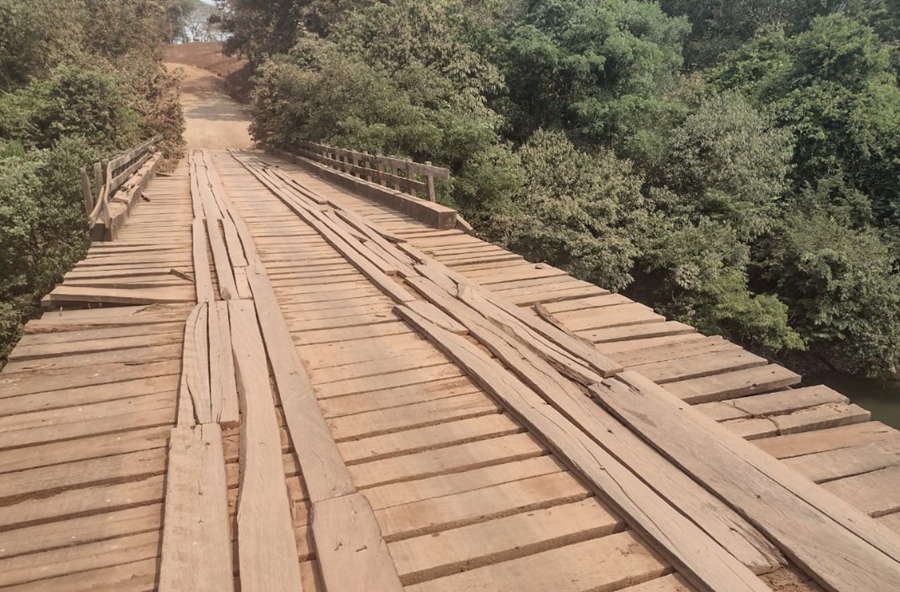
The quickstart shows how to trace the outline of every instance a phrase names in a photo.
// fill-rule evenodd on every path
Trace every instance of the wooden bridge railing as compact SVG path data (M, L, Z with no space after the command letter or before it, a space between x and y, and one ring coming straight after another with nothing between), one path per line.
M449 179L450 173L449 169L433 166L429 161L423 164L407 160L348 150L310 142L301 142L296 150L299 155L349 174L405 192L417 197L421 194L427 195L430 201L436 202L434 179Z
M94 189L92 190L87 171L81 171L81 178L88 223L94 240L115 240L115 235L125 221L110 213L110 201L113 195L124 186L149 161L154 157L154 146L163 139L161 135L157 135L139 146L108 161L105 160L94 164L93 170L94 180ZM152 170L146 175L132 184L126 189L133 190L129 196L122 200L126 206L126 213L131 210L137 197L152 175ZM98 225L102 223L102 232L94 232ZM153 169L158 160L156 155Z

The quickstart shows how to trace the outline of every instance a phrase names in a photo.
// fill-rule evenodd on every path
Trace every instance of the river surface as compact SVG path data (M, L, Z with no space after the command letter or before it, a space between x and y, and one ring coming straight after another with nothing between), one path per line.
M824 384L850 398L852 402L872 412L872 419L900 429L900 382L878 379L872 379L834 373L813 376L804 381L803 385Z

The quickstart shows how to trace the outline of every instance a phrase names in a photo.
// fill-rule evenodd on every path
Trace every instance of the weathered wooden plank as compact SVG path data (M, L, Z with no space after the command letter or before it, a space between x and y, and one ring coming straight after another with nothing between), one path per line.
M504 370L474 346L458 336L448 333L410 310L398 307L397 312L431 340L487 390L500 400L537 434L559 455L574 466L589 482L597 495L625 515L630 525L638 529L688 577L698 585L713 590L768 590L751 572L695 525L661 499L645 484L557 411L551 408L534 392Z
M610 534L625 527L624 521L611 514L607 507L594 497L582 501L510 516L442 532L439 537L428 535L396 542L390 545L390 550L405 586L461 572Z
M822 488L838 496L863 512L873 517L877 517L900 511L900 497L896 494L900 489L900 467L894 466L884 469L833 481L822 484Z
M827 404L799 410L793 413L782 415L773 415L733 420L722 424L743 437L750 440L764 437L768 437L829 428L855 423L866 422L871 419L871 412L856 405L836 404Z
M157 558L161 535L157 530L69 547L37 552L0 561L0 586L8 590L7 586L22 585L26 588L47 590L46 580L85 572L91 570L112 567Z
M394 456L418 453L427 450L502 437L523 432L525 429L506 414L494 414L482 416L363 438L359 440L350 440L337 444L342 455L348 465L385 459Z
M221 432L217 423L187 428L174 428L170 439L159 588L160 592L227 592L233 590L232 549Z
M226 427L237 425L240 421L240 412L237 391L235 382L228 305L224 300L209 304L209 356L210 378L211 414L213 420Z
M900 587L900 544L892 533L836 497L813 485L807 480L667 392L635 371L620 374L622 382L609 380L591 389L599 401L661 451L756 524L776 542L789 557L828 590L839 591L887 590Z
M206 226L216 271L216 276L220 294L223 300L238 299L239 295L234 276L234 271L231 265L218 220L214 219L207 219Z
M281 444L273 396L270 385L266 353L257 324L256 312L251 302L232 300L229 304L232 341L243 416L241 447L241 482L237 518L239 559L241 592L268 592L272 590L302 590L297 551L281 459Z
M192 228L193 244L192 249L194 276L194 280L197 302L210 302L214 300L207 248L207 243L205 225L205 220L198 218L192 222Z
M656 578L666 574L669 568L649 552L635 534L631 531L611 535L521 558L407 587L410 592L476 592L487 581L492 583L491 590L498 592L536 592L550 590L557 592L581 592L587 590L616 590L629 583Z
M326 590L330 592L355 592L361 590L369 590L383 592L402 591L403 587L369 502L363 495L357 493L314 503L312 507L312 531L315 538L318 560Z
M213 421L211 411L210 376L208 330L209 302L200 302L189 317L186 323L183 356L183 371L192 400L194 413L198 423L205 424Z
M814 481L819 483L870 472L900 464L900 437L892 439L798 457L784 460L786 464Z
M42 299L42 305L45 309L68 304L104 304L127 305L142 305L193 302L194 298L193 291L188 288L169 287L161 288L147 288L138 292L131 290L60 285Z
M628 467L670 504L678 509L753 571L763 573L783 564L783 558L752 526L657 453L605 412L587 399L581 389L568 380L532 351L531 344L520 342L507 336L460 303L445 302L452 314L468 327L471 335L487 348L517 376L543 399L623 464L623 468Z
M668 383L665 388L674 395L691 404L710 402L742 397L793 386L801 381L800 376L779 365L771 364L704 377Z
M757 440L752 441L755 445L775 457L781 459L788 458L854 446L889 439L900 436L900 432L879 422L865 422L811 432L800 433Z

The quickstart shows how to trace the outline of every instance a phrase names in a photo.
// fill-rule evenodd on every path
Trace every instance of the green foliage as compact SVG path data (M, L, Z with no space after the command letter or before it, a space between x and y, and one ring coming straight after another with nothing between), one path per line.
M659 122L679 113L680 106L664 99L664 91L675 82L681 64L680 45L689 27L683 19L669 18L654 4L633 0L611 1L559 0L552 2L534 0L526 2L524 20L509 29L502 69L508 84L510 105L507 113L513 138L522 141L540 127L564 129L581 142L592 145L607 145L639 159L654 152L654 147L661 145Z
M832 185L841 178L845 195L860 192L868 197L877 222L884 225L900 222L895 182L900 176L900 88L891 67L889 49L870 28L839 14L813 20L810 29L790 38L774 33L753 41L714 71L714 78L720 86L739 89L759 105L767 105L775 112L780 125L791 129L796 139L793 176L797 190L827 178Z
M788 216L781 231L774 235L766 246L767 257L762 266L761 274L777 291L781 300L790 308L793 326L804 336L811 349L828 358L833 365L847 370L877 373L883 369L900 366L900 277L896 272L896 259L875 230L855 231L824 215L816 214L809 216L798 214Z
M900 322L900 194L896 191L900 172L900 8L889 0L751 0L744 2L605 0L437 0L433 2L356 0L226 0L231 49L249 56L258 65L252 127L255 138L286 148L304 139L431 162L452 168L452 180L439 186L440 201L459 208L481 233L532 259L546 261L605 287L623 291L663 313L773 356L795 351L824 358L840 369L879 372L898 366ZM7 112L27 102L13 94ZM0 107L0 128L8 123Z
M789 171L793 145L791 134L782 129L775 129L769 118L759 113L736 92L727 92L707 97L692 115L671 134L664 176L668 187L676 192L686 207L717 219L731 221L742 240L755 238L767 230L775 217L778 202L787 189L786 177Z
M592 154L580 153L564 135L558 132L539 131L519 150L526 181L514 199L514 210L497 214L490 227L494 237L502 240L506 246L534 261L544 261L567 270L577 276L615 290L623 288L633 281L630 273L637 255L645 224L644 198L641 193L642 179L631 171L631 163L618 159L611 152L602 149Z
M0 0L0 271L0 362L16 342L23 322L37 311L40 300L86 252L88 241L79 171L103 157L109 157L158 133L165 135L165 156L179 157L184 119L178 100L178 80L166 72L161 63L160 43L167 31L166 12L153 0L38 0L32 1Z
M349 17L326 38L305 34L288 56L272 59L259 68L253 103L253 137L284 147L304 138L373 152L395 154L450 166L454 172L454 180L440 187L442 201L459 207L468 215L479 218L518 187L519 171L515 157L495 131L501 119L486 106L483 96L502 83L498 71L471 49L466 41L462 4L455 2L425 3L403 0L389 4L377 4Z

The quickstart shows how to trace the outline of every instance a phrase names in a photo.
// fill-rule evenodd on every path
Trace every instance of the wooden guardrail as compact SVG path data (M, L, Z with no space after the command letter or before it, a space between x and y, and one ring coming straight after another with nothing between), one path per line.
M134 175L154 157L154 146L163 139L161 135L157 135L141 145L110 160L95 163L93 168L94 188L92 189L87 170L80 172L88 224L94 240L115 240L115 235L125 221L118 216L112 216L110 209L110 201L115 193L124 187ZM152 174L150 171L145 177L130 185L126 189L133 190L129 196L122 200L126 206L125 217L131 209ZM98 225L102 227L102 231L95 231Z
M405 192L417 198L420 193L426 195L430 201L436 202L434 179L449 179L450 173L449 169L433 166L429 161L423 164L407 160L343 149L310 142L300 142L297 149L299 155L361 178Z

